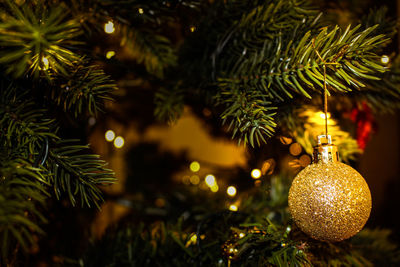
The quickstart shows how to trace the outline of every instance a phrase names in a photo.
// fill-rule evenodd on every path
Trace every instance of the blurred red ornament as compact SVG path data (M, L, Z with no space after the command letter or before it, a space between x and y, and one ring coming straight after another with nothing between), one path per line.
M356 123L356 137L359 147L363 150L365 149L366 145L370 139L371 135L376 129L376 123L374 117L370 108L364 101L361 106L357 106L353 108L350 115L350 119Z

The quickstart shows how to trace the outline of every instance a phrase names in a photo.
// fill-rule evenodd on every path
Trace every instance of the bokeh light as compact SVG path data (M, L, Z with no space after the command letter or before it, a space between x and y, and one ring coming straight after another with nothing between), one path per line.
M294 143L290 145L289 150L290 154L294 156L298 156L302 151L301 145L297 143Z
M117 148L121 148L123 147L125 142L123 137L119 136L115 138L114 142L114 146Z
M206 184L210 187L214 186L216 183L215 176L211 174L210 174L206 176L205 179Z
M238 209L237 205L233 204L229 206L229 210L233 211L237 211Z
M90 117L88 120L88 124L91 126L93 126L96 122L96 118L94 117Z
M114 24L112 21L107 21L109 22L105 23L104 27L104 31L109 34L110 34L114 33L115 29Z
M200 180L199 176L197 175L192 175L190 178L190 182L195 185L199 184Z
M390 60L390 59L387 55L383 55L381 58L381 62L384 64L388 64Z
M211 186L210 189L211 191L215 193L218 192L219 188L220 187L216 184L215 184Z
M115 136L115 134L113 130L110 130L106 131L105 135L105 139L109 142L112 142L114 140Z
M301 156L299 160L300 165L301 167L305 167L309 165L311 162L311 157L309 155L305 154Z
M227 194L232 197L234 197L236 195L237 191L235 187L233 186L229 186L227 189Z
M318 112L321 119L325 119L325 113L323 112ZM327 114L327 118L330 119L331 115L328 111Z
M255 179L259 179L261 176L261 171L258 169L253 169L251 172L251 176Z
M106 58L109 59L110 59L116 54L115 51L111 51L113 50L109 51L106 53Z
M190 239L193 243L196 243L197 241L197 235L195 234L193 234Z
M49 61L47 57L42 57L43 67L44 70L47 70L49 67Z
M291 139L293 138L282 136L280 138L281 143L285 145L287 145L291 144L293 140Z
M200 166L199 162L195 161L193 161L190 165L190 170L193 172L198 172L200 170Z

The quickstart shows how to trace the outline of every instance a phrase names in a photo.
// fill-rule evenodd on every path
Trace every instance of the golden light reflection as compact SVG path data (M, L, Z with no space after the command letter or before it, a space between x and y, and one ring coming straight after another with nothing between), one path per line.
M140 14L143 14L144 12L143 8L139 8L138 11Z
M197 241L197 235L195 234L194 233L190 239L193 243L196 243Z
M115 29L114 24L112 21L107 21L109 22L105 23L104 27L104 31L109 34L110 34L114 33Z
M217 184L214 184L214 185L210 187L210 190L215 193L218 192L219 188Z
M325 119L325 113L323 112L318 112L319 116L321 119ZM331 114L328 112L327 114L327 118L330 119L331 118Z
M49 62L48 58L43 56L42 58L43 66L43 70L47 70L49 67Z
M311 157L309 155L305 154L303 155L299 158L299 162L301 166L301 167L305 167L309 165L311 162Z
M117 148L121 148L123 147L125 142L123 137L119 136L115 138L114 142L114 146Z
M189 247L191 245L196 244L197 240L197 236L194 232L190 237L185 246L185 247Z
M227 189L227 194L232 197L234 197L236 195L237 191L235 187L233 186L229 186Z
M263 164L261 169L262 175L271 175L274 171L274 170L276 163L274 159L273 158L269 158L271 159L266 160Z
M199 162L195 161L193 161L190 165L190 170L193 172L198 172L200 170L200 166Z
M106 130L105 137L106 141L111 142L114 140L115 136L115 135L114 131L110 130L108 130L107 132Z
M216 183L215 176L211 174L210 174L206 176L205 179L206 184L210 187L214 186Z
M290 154L294 156L298 156L302 151L302 148L300 144L298 143L294 143L290 145L289 150Z
M237 205L233 204L232 203L229 207L229 210L233 211L237 211L238 209Z
M109 59L111 59L114 55L115 57L116 52L115 54L115 51L111 51L113 50L109 51L106 53L106 58Z
M190 182L195 185L199 184L200 180L199 176L197 175L192 175L190 178Z
M281 143L285 145L287 145L291 144L293 140L291 139L293 138L282 136L280 138Z
M252 178L257 179L259 179L261 176L261 171L258 169L253 169L251 172L251 174Z
M191 26L190 29L191 32L193 32L197 29L196 28L195 26Z
M381 58L381 62L384 64L388 64L390 60L390 59L387 55L383 55Z

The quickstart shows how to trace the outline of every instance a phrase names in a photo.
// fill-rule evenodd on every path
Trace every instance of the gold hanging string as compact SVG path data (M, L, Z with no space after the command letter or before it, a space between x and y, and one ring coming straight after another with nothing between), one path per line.
M325 135L328 136L328 123L327 108L328 110L327 92L326 73L326 65L329 64L336 64L334 63L327 63L321 56L317 50L315 46L315 38L313 38L312 41L312 45L316 53L319 58L323 63L323 80L324 94L323 92L324 97L324 101L323 106L324 104L325 123Z

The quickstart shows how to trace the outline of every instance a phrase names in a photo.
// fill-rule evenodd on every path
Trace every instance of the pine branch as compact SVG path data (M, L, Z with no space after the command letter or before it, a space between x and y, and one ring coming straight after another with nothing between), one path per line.
M264 44L265 40L271 41L280 36L285 32L296 30L297 32L301 28L305 29L315 25L319 19L318 12L310 6L310 2L306 0L294 1L282 0L284 1L270 1L256 6L248 12L244 12L240 19L225 34L218 44L214 56L218 56L222 51L227 54L241 57L248 54L257 53ZM224 52L225 46L227 51Z
M79 23L74 20L67 20L68 13L65 6L52 7L48 9L44 6L25 3L20 7L9 0L6 0L8 8L1 11L0 32L0 46L4 47L0 54L0 64L6 65L6 72L17 78L23 76L28 72L32 73L34 77L38 77L40 73L46 76L49 69L55 73L67 74L66 67L72 65L74 61L79 60L78 56L67 47L78 43L73 40L80 34Z
M75 206L77 201L76 198L80 197L81 206L86 206L91 207L92 204L99 208L99 203L103 201L101 190L96 186L110 184L115 182L114 173L110 170L105 168L106 165L104 161L99 159L98 155L82 153L90 147L77 144L77 140L61 140L56 142L49 152L49 157L45 166L49 170L50 178L55 195L59 200L64 193L67 194L71 204Z
M158 120L165 121L172 123L176 121L181 115L183 111L184 103L184 93L181 89L177 88L168 89L166 88L160 88L156 93L154 98L154 102L156 106L154 110L154 114Z
M289 90L301 95L311 98L308 90L321 91L324 79L322 70L324 63L320 59L315 51L319 52L325 62L328 62L326 83L331 89L341 92L347 92L354 88L366 87L362 80L378 80L379 78L373 75L377 72L385 72L385 67L379 64L378 57L371 51L376 47L387 41L382 35L367 37L377 26L366 29L361 32L357 32L360 25L350 30L350 25L342 34L337 27L330 31L326 28L322 29L320 33L313 38L310 31L304 35L296 46L290 40L286 47L282 39L278 38L275 44L266 43L257 60L252 62L245 60L233 68L230 75L232 78L221 77L222 87L233 88L254 86L259 92L272 99L278 98L281 102L285 99L281 96L293 97ZM270 59L271 54L267 55L267 51L273 51L274 55Z
M127 45L130 49L131 57L137 62L144 65L149 73L161 78L164 76L165 69L176 65L177 57L169 39L164 36L148 30L139 30L126 26L121 28L122 37L121 45Z
M55 121L46 116L47 111L36 107L34 101L28 97L28 91L22 89L18 89L14 84L5 84L4 81L0 89L0 138L2 147L5 149L4 154L11 158L17 156L30 161L33 165L34 158L38 156L45 139L52 139L57 140L58 138L54 131L54 125ZM39 181L46 184L49 182L43 177Z
M47 193L43 185L38 182L41 178L40 170L36 168L32 168L30 164L21 159L5 157L1 149L0 175L2 178L0 184L0 241L2 246L0 263L4 264L14 248L18 244L26 251L36 242L34 236L38 234L44 234L43 230L38 225L47 221L38 208L44 205Z
M53 78L50 94L55 103L63 108L65 112L72 112L77 117L87 112L91 115L96 116L98 112L104 111L104 107L105 101L112 101L112 94L117 88L113 81L106 75L102 69L95 65L89 65L86 60L83 60L70 69L67 76Z
M361 91L355 91L351 92L350 97L354 99L359 102L366 101L371 108L374 112L383 113L392 113L400 107L400 89L398 85L400 82L400 62L399 58L395 58L390 66L390 70L380 75L381 81L376 81L372 80L366 83L366 88Z
M399 26L399 22L392 18L388 15L388 7L384 6L377 9L370 9L369 13L363 16L360 20L360 24L362 25L363 29L366 29L375 25L378 25L377 29L376 27L376 32L383 34L389 38L393 38L396 35L397 31L397 27Z
M46 222L45 216L41 214L37 208L45 204L45 198L49 197L52 189L59 199L62 193L67 192L73 205L76 203L76 197L80 197L82 206L85 205L89 206L93 203L98 207L102 198L100 189L96 186L114 182L113 172L105 168L104 161L99 160L97 155L81 153L87 147L61 141L57 134L55 121L50 118L48 110L43 108L38 108L29 91L20 88L13 84L7 83L3 78L0 88L0 176L4 178L0 181L0 241L4 247L3 256L6 261L10 250L19 244L26 251L35 241L34 235L44 233L37 224ZM50 141L49 157L40 154L46 140Z
M276 124L273 117L275 113L271 112L277 108L270 106L271 102L267 102L263 97L254 92L249 93L245 92L241 92L223 91L216 99L217 104L225 107L225 110L220 114L223 121L222 124L229 123L228 130L232 130L233 133L232 138L237 136L239 144L243 140L245 146L248 142L252 147L257 142L258 145L266 142L264 136L269 137L273 135Z

